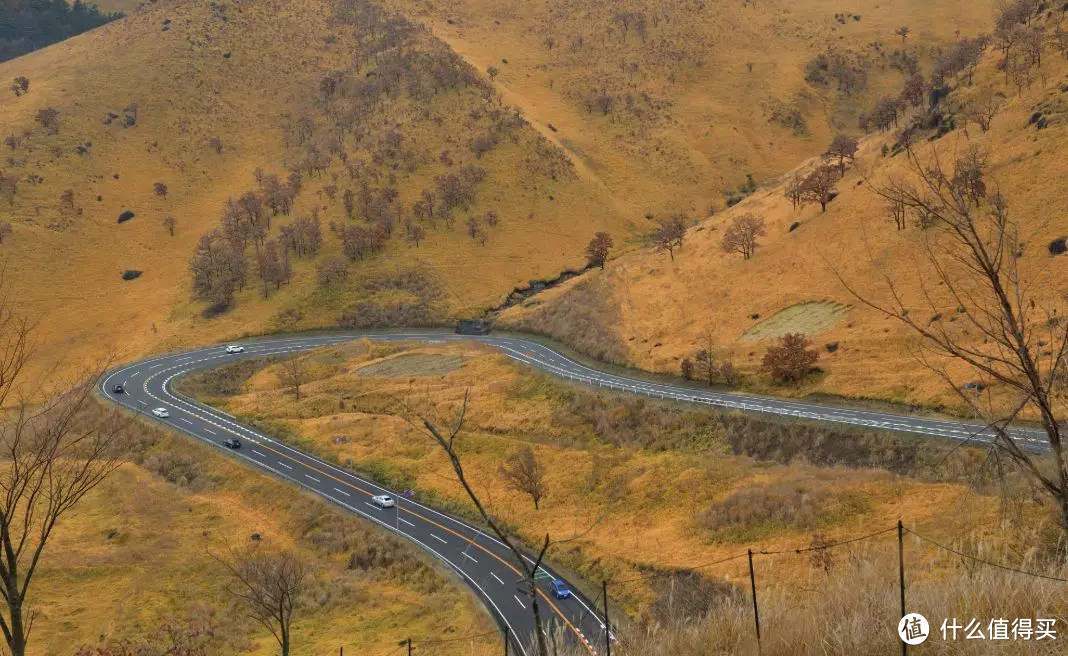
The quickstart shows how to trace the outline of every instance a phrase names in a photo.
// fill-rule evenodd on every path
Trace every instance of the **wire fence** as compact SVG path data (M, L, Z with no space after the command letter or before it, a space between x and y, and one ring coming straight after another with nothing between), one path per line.
M605 628L598 644L588 646L590 653L599 656L610 656L616 642L615 627L609 617L609 587L703 573L710 568L747 558L750 596L752 603L754 635L759 646L763 637L758 599L757 569L754 559L769 556L813 554L875 539L893 533L897 535L899 614L894 623L906 615L906 557L904 536L908 534L937 549L981 566L990 567L1015 574L1053 582L1068 583L1068 579L995 562L966 553L906 527L899 520L896 525L862 535L835 541L777 550L749 549L712 561L690 566L679 567L603 582L601 598L597 600L595 612ZM379 656L434 653L438 647L452 643L484 639L485 644L496 642L505 655L519 653L515 648L519 638L494 631L464 636L416 638L406 638L400 641L397 647ZM907 653L907 644L901 641L902 654Z

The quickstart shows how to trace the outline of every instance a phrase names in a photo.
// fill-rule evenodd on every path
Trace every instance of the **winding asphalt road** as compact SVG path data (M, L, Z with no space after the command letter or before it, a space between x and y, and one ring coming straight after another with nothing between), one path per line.
M736 410L961 440L990 441L993 433L978 425L947 420L917 418L730 393L714 392L645 381L595 369L577 362L540 343L513 336L463 336L434 332L314 334L246 341L244 354L226 354L222 345L157 356L113 370L102 380L101 394L110 400L223 450L237 458L305 488L413 542L442 562L474 590L503 628L513 636L513 649L526 656L533 625L527 599L519 584L521 576L505 546L468 523L408 499L356 475L297 450L237 422L232 416L172 391L171 381L193 371L247 358L282 355L366 337L376 340L442 342L470 339L494 346L511 358L545 372L579 383L643 395ZM567 599L556 599L545 582L538 590L551 626L595 655L604 641L604 623L590 600L576 593ZM1042 434L1033 429L1013 428L1014 435L1038 451L1043 449ZM397 499L397 508L384 510L371 504L371 496L389 493ZM156 407L167 408L171 417L161 421L149 413ZM225 449L224 440L237 437L243 446L235 450ZM558 578L549 565L544 567L547 578ZM113 393L113 386L122 383L126 393Z

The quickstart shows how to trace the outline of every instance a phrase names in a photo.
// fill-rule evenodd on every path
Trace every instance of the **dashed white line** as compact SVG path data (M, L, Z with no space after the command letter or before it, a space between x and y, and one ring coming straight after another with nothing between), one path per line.
M351 494L339 488L335 487L333 489L337 492L347 497L351 497Z
M280 461L277 461L279 465L283 466L291 470L294 468L290 465L284 462L279 460Z
M321 480L311 475L306 473L305 476L310 479L316 482L317 483L321 483Z
M521 601L517 595L513 595L513 597L521 607L525 609L526 608L525 604Z
M473 557L470 555L465 551L464 553L463 551L463 556L467 558L477 564L478 561Z
M207 428L204 428L203 430L208 433L213 434L211 435L216 435L215 431L212 430Z
M398 516L398 520L410 526L414 527L416 525L415 524L409 521L399 517Z
M266 456L265 454L259 451L253 450L252 449L252 453L257 456L261 458L265 458Z
M502 585L504 585L504 581L494 573L492 572L491 571L491 576L495 579Z
M446 540L432 533L428 534L433 538L439 541L444 544L448 544Z
M179 417L179 420L183 421L188 424L192 425L194 423L188 419L183 417Z

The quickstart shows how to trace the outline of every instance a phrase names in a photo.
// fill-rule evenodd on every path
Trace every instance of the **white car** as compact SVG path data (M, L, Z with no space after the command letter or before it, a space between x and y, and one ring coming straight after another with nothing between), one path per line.
M228 345L224 351L228 354L242 353L245 351L245 347L240 345Z
M377 495L372 498L372 503L381 508L386 509L395 507L395 501L390 495Z
M153 415L159 418L169 418L169 412L166 408L160 407L154 409L151 411Z

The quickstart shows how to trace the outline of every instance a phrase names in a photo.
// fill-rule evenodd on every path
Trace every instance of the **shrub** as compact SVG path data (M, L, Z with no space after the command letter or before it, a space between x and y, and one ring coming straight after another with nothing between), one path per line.
M811 371L819 356L818 350L810 349L811 341L802 334L798 333L791 333L782 337L780 343L776 346L769 348L762 361L761 370L768 374L778 382L795 382L802 379Z

